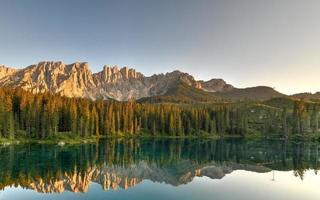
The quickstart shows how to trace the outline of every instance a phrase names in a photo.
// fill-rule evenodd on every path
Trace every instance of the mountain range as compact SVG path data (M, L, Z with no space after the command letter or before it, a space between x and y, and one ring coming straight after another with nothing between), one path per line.
M99 99L112 99L120 101L126 101L132 99L136 99L143 102L161 102L165 101L174 102L207 102L225 100L237 101L238 100L267 100L274 97L282 97L286 96L270 87L262 86L247 88L237 88L227 83L222 79L212 79L207 81L197 80L191 75L177 70L163 74L157 74L150 76L146 76L132 68L125 67L109 66L105 65L101 71L93 74L87 62L76 62L72 64L64 64L63 62L43 61L24 68L14 68L0 65L0 87L9 87L16 88L18 87L33 93L39 93L48 92L62 95L68 97L74 97L89 98L94 100Z

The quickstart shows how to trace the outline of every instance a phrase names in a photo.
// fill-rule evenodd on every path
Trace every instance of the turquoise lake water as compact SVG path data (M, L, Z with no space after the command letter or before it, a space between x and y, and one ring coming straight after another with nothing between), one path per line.
M313 143L270 140L220 139L222 140L197 139L109 139L100 141L94 144L86 144L70 146L46 145L32 144L0 147L0 200L26 200L85 199L89 200L110 199L198 199L241 199L245 200L252 199L320 199L320 175L316 175L320 165L319 144Z

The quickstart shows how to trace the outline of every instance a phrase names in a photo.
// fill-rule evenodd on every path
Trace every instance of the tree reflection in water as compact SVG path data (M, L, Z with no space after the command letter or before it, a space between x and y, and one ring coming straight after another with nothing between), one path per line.
M262 140L228 139L213 140L207 139L104 139L96 143L62 147L54 145L36 145L32 144L12 146L4 146L0 148L0 188L3 189L8 186L19 186L43 193L62 192L66 190L74 192L87 192L90 182L95 182L100 184L104 190L134 187L143 180L150 180L154 182L161 182L175 186L191 182L195 176L206 176L213 179L221 179L227 174L239 169L261 173L273 170L282 171L294 170L294 175L302 179L306 170L313 169L316 174L319 167L318 159L319 143L298 143L282 141Z

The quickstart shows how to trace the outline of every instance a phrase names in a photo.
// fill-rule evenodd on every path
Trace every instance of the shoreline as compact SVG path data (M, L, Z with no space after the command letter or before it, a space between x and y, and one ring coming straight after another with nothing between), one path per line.
M248 137L244 136L236 135L214 135L192 136L164 136L142 135L136 135L138 136L130 135L116 135L112 136L102 136L96 137L96 136L80 138L80 137L71 137L58 138L60 137L54 138L38 139L18 138L12 139L4 138L0 138L0 145L5 146L9 145L32 144L32 143L37 144L60 145L58 146L70 145L81 144L92 143L96 142L101 139L211 139L234 138L260 138L261 136Z
M61 137L40 139L17 138L13 139L4 138L0 138L0 146L16 145L27 144L43 144L63 146L68 145L75 145L80 144L93 143L97 142L101 139L208 139L212 140L221 139L228 139L233 138L253 140L256 139L263 139L297 141L303 141L320 142L320 134L315 134L303 136L295 136L293 135L287 138L284 138L277 134L266 135L256 134L248 135L244 136L238 135L206 135L196 136L192 135L190 136L186 135L180 136L171 136L149 135L143 134L141 135L122 135L104 136L100 136L82 137L69 135Z

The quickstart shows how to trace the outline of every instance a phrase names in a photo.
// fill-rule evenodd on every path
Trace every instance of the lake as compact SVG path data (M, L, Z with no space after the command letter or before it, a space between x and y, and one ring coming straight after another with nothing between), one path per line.
M167 200L174 199L229 199L245 200L254 199L266 200L287 199L320 199L320 176L316 174L320 165L319 144L308 142L293 142L274 140L257 139L253 140L241 139L221 139L217 140L209 139L104 139L92 144L86 144L67 146L33 144L4 146L0 146L0 200L29 200L84 199L88 200L117 199L163 199Z

